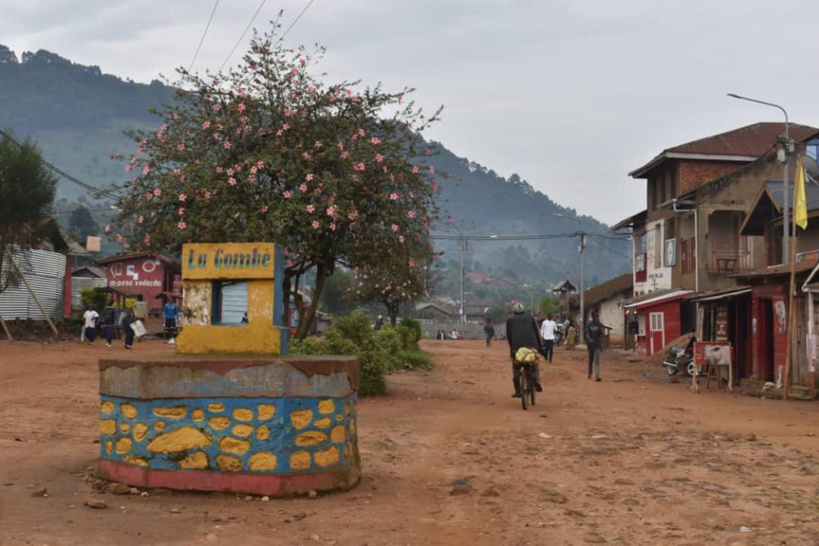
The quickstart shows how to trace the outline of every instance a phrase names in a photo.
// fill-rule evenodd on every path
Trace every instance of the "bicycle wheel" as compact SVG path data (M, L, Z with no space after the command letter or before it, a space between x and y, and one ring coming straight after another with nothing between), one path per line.
M536 405L535 404L536 390L536 383L534 379L534 371L531 366L528 373L529 377L529 383L530 389L529 387L530 401L532 406Z
M530 380L530 375L528 371L529 367L524 365L521 376L521 399L522 409L527 411L527 397L528 393L531 389Z

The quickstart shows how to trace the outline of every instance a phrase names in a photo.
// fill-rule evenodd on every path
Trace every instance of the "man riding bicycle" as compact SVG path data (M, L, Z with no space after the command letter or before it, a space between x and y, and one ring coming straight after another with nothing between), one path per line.
M513 315L506 320L506 336L509 344L512 363L514 391L513 398L521 398L521 372L522 364L515 362L515 355L518 349L525 347L532 349L543 355L544 353L539 330L534 317L524 314L524 304L517 302L512 307ZM533 369L537 392L541 392L542 388L539 379L539 366L536 362Z

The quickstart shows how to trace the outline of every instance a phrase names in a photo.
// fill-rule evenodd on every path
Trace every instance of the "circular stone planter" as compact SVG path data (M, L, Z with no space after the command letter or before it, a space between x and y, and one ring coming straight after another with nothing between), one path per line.
M139 487L158 487L182 490L223 491L262 495L290 495L316 490L344 490L356 485L360 476L360 460L357 443L356 412L359 366L354 357L182 357L105 359L100 361L100 458L97 471L101 477Z

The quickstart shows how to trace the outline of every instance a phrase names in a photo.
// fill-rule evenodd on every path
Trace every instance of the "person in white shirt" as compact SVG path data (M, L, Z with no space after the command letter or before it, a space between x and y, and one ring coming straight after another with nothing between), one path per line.
M540 332L543 340L544 354L545 357L551 364L553 356L553 352L555 341L555 336L557 329L557 323L553 320L553 316L550 312L542 323Z
M96 320L99 316L99 314L89 306L83 315L85 340L90 344L94 341L96 334Z

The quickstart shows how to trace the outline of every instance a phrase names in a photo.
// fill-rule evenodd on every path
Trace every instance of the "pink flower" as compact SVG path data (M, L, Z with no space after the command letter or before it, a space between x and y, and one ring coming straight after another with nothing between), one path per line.
M217 166L215 170L216 172L221 174L223 171L224 170L223 167L219 166Z
M211 196L211 194L209 190L205 190L204 194L206 199L209 199Z
M311 225L312 225L313 229L316 230L318 229L320 225L318 221L314 220Z
M344 150L344 146L343 142L338 141L337 145L339 149L340 150Z
M110 225L106 225L104 229L105 234L106 233L109 233L111 229L111 227Z
M257 161L256 166L258 169L262 169L264 165L264 163L262 160L258 160L260 161Z
M375 157L376 161L380 163L381 162L383 161L383 156L381 154L377 154Z
M231 186L235 186L237 183L236 179L234 177L230 177L228 180L228 182Z
M177 224L178 228L178 229L183 230L186 228L186 223L183 221L181 221Z
M179 193L178 199L180 202L184 202L186 201L187 195L184 193L180 194Z
M306 176L306 180L308 181L312 181L313 179L313 175L312 173L308 173Z
M330 207L326 209L326 214L329 216L333 217L335 216L335 212L334 207Z
M143 241L145 245L150 245L151 241L151 237L150 235L146 235Z
M435 173L435 169L434 166L429 166L429 172L430 174L434 174Z
M374 145L378 145L382 142L381 141L380 139L376 137L372 137L371 139L371 143Z
M337 227L335 223L336 222L332 222L329 227L330 227L331 231L336 231Z
M201 127L205 130L209 128L210 126L210 121L206 121L202 123Z
M361 127L358 131L358 135L361 137L363 137L365 136L365 132L363 128L362 130Z
M182 207L180 207L177 212L178 215L181 216L184 214L185 209Z
M283 192L283 197L286 199L290 199L291 195L292 195L290 191L288 190Z
M225 141L223 144L224 149L228 150L231 149L232 144L228 141Z
M182 143L181 143L177 145L177 150L180 151L184 151L185 149L185 145Z
M343 151L341 154L341 158L344 159L348 158L350 154L346 151Z
M397 193L394 192L389 195L390 200L395 201L399 199L399 197Z
M407 217L411 219L414 218L415 214L414 211L408 211L407 213Z
M140 215L138 219L138 223L141 224L144 222L144 216ZM106 232L108 227L109 226L106 226Z
M246 110L246 106L244 102L243 102L239 104L237 108L239 112L243 112Z
M308 189L307 185L303 183L299 186L300 191L302 192L306 192Z
M161 190L158 188L157 188L153 190L153 192L154 196L159 197L161 194Z
M142 170L143 175L148 175L149 171L150 171L150 167L147 165L145 165Z
M293 111L293 110L289 108L285 108L284 112L284 116L287 117L292 117L294 112Z
M399 226L393 223L391 227L393 232L397 232L399 230Z
M315 211L315 207L311 204L306 206L306 209L308 213L312 213Z
M418 173L419 171L419 167L416 165L414 165L412 169L413 174L414 173Z
M261 211L262 213L266 213L268 211L268 207L269 206L266 205L262 206Z

